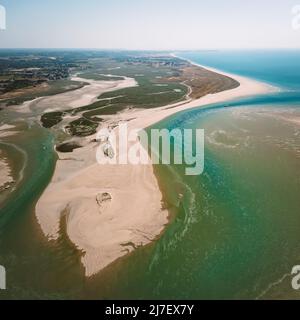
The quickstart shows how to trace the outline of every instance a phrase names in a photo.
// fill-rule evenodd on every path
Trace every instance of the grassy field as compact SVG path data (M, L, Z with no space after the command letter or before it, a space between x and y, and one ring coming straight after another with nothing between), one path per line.
M84 136L88 136L93 134L96 133L97 127L98 127L98 123L96 122L94 122L84 118L80 118L71 122L70 122L68 126L66 126L66 130L73 136L79 136L83 137Z
M50 128L61 122L63 119L64 112L50 112L42 115L41 119L42 125L46 128Z

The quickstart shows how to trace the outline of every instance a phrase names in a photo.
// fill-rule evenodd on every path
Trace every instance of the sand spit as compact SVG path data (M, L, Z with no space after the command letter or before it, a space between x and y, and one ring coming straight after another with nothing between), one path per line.
M36 216L45 235L50 239L57 239L60 231L59 227L61 219L64 215L67 220L67 233L71 241L83 252L82 262L85 268L86 276L92 276L111 263L139 246L148 244L161 234L168 220L168 212L161 209L162 194L160 190L151 165L99 165L96 160L97 143L91 142L94 137L87 137L85 146L68 154L59 153L59 158L52 181L39 200L36 207ZM104 122L103 126L109 126L126 120L129 130L145 128L175 113L192 108L258 94L263 94L276 90L268 85L238 76L228 75L240 82L240 86L234 89L206 96L196 100L166 106L154 109L140 110L129 110L116 115L114 119ZM76 90L69 94L77 95ZM84 98L85 104L89 98Z

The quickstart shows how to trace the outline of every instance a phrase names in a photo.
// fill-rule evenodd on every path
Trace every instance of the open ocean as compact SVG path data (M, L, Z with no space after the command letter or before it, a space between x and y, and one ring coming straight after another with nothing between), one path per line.
M137 250L128 256L119 260L91 279L85 279L79 261L79 257L64 235L57 242L47 243L41 234L34 216L33 204L51 177L55 160L52 150L52 137L43 129L37 128L31 132L42 143L23 145L31 157L27 183L15 199L10 199L6 205L5 210L8 221L0 220L0 255L8 270L8 281L13 284L6 293L8 298L104 298L207 299L300 298L300 293L291 288L291 270L294 265L300 264L300 51L270 51L212 51L177 53L182 57L203 65L266 82L281 88L280 92L197 108L177 114L155 125L156 128L199 128L205 130L205 170L201 176L185 176L183 165L155 166L155 172L164 195L164 204L171 212L170 222L161 238L152 244Z

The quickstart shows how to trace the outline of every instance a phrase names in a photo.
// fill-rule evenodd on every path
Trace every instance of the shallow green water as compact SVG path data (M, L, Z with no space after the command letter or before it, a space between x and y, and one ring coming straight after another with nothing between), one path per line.
M195 177L185 176L182 168L175 169L181 180L188 188L184 199L185 209L180 209L181 218L179 231L170 236L175 239L172 245L176 252L173 258L180 256L180 260L173 267L172 275L177 272L182 275L186 272L186 276L171 280L172 297L205 298L250 298L278 296L283 297L291 297L298 296L290 286L290 273L293 266L299 263L300 253L299 233L300 229L299 209L300 205L300 126L290 121L300 118L300 110L296 108L255 106L215 109L193 113L179 124L176 119L168 123L169 127L198 128L205 128L205 171L201 176ZM166 296L167 292L162 291L160 296Z
M0 292L0 298L5 299L42 298L71 297L74 290L79 288L72 288L75 273L76 279L81 277L82 271L79 261L78 253L70 244L64 235L56 242L47 242L40 229L35 217L34 210L36 202L42 192L49 182L53 173L56 157L53 147L54 139L50 132L34 124L28 126L24 123L17 123L20 132L17 136L6 138L4 144L0 144L0 148L9 148L10 161L14 170L22 172L22 176L15 188L1 205L0 210L0 263L6 267L8 290Z

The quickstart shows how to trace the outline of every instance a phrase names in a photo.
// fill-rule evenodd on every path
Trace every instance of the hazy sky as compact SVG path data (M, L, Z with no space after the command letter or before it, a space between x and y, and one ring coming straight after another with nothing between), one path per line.
M166 49L241 48L300 48L300 29L296 30L292 28L292 7L300 3L300 0L254 0L250 1L242 0L159 0L0 0L0 4L5 6L7 14L7 29L0 32L0 47L35 48L120 48L135 49Z

